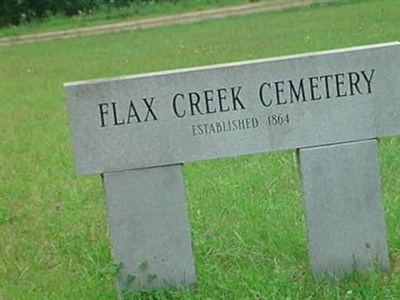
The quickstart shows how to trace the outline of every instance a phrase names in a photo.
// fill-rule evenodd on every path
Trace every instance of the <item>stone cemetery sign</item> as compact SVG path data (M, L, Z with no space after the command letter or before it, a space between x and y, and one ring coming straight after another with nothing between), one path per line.
M400 134L400 42L390 43L259 60L65 84L65 89L78 175L102 173L109 215L112 250L115 261L123 264L122 273L129 276L131 282L121 279L120 288L131 284L133 288L192 283L195 278L184 198L184 189L181 166L186 162L286 149L299 149L299 155L309 239L309 258L314 275L319 276L326 272L340 274L354 268L364 269L377 261L378 265L384 268L388 265L386 239L380 198L379 175L376 151L376 137Z

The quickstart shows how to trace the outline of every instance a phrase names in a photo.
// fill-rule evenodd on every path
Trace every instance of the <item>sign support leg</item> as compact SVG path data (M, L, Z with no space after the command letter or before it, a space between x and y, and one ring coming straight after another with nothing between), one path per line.
M182 173L182 165L167 166L103 174L103 178L109 222L109 230L114 261L121 266L120 275L118 282L119 293L126 289L135 290L149 289L159 287L182 285L189 285L195 281L195 273L184 194L184 185Z
M327 275L336 278L354 270L362 271L374 266L385 270L388 266L388 252L379 180L379 171L377 155L377 141L372 139L363 141L300 149L298 153L299 158L309 244L309 259L311 268L316 278Z

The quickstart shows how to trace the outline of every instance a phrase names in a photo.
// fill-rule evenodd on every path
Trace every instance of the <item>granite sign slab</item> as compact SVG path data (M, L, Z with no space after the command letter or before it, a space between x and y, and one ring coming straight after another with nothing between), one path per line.
M191 243L184 196L184 184L180 165L160 167L109 173L104 174L103 179L108 212L109 229L114 261L122 266L119 276L119 286L121 291L127 288L132 289L149 288L167 285L189 285L195 281L195 271L191 247Z
M400 43L392 43L245 62L99 80L71 83L65 85L77 170L80 175L140 168L284 149L298 148L399 134L400 130L400 102L398 98L400 91L399 77Z
M187 162L286 149L298 149L309 241L309 259L314 274L318 277L326 273L338 275L357 269L361 270L377 265L382 268L388 267L387 246L380 192L376 137L400 135L400 42L389 43L236 63L64 84L78 175L102 173L108 211L113 258L123 265L119 288L149 288L167 285L189 284L196 281L185 205L182 164Z
M362 271L376 266L381 269L387 269L389 265L387 243L381 198L376 140L365 140L354 142L308 148L299 150L299 159L305 207L305 214L308 232L309 254L309 263L316 277L322 277L327 270L331 276L339 277L354 270Z

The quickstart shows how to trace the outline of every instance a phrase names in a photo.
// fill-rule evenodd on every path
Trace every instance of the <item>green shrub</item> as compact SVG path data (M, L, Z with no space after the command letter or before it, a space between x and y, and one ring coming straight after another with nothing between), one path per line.
M142 4L146 5L150 3L171 2L178 2L182 0L3 0L3 1L0 7L0 26L17 25L35 20L41 20L51 15L59 14L60 15L72 16L84 13L89 13L100 7L126 7L135 4Z

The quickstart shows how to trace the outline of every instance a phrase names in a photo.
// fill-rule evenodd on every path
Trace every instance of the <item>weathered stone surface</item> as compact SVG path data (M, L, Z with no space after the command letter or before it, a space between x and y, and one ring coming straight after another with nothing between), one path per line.
M309 242L309 259L311 267L316 277L321 277L326 273L337 277L355 270L365 270L375 265L383 269L388 268L388 253L380 191L376 140L364 141L303 149L299 150L300 167L302 178L304 200Z
M80 175L139 168L292 148L298 148L373 138L388 135L400 134L400 98L400 68L396 62L400 61L400 42L391 43L238 63L91 81L65 84L77 169Z
M181 169L181 165L170 166L104 174L104 185L109 218L109 227L113 258L116 264L122 263L121 276L118 286L121 292L124 288L135 289L150 288L164 286L188 285L195 281L195 274L188 223L186 215L186 207L184 199L184 187Z
M185 162L293 148L299 149L309 243L310 264L317 278L327 272L336 277L354 269L363 270L375 265L385 269L388 265L387 245L380 197L379 176L375 137L400 134L400 68L396 62L400 61L400 42L390 43L269 59L92 81L71 83L65 85L77 170L79 174L103 173L114 261L123 265L119 289L131 288L135 289L193 283L195 276L184 199L184 189L180 164Z

